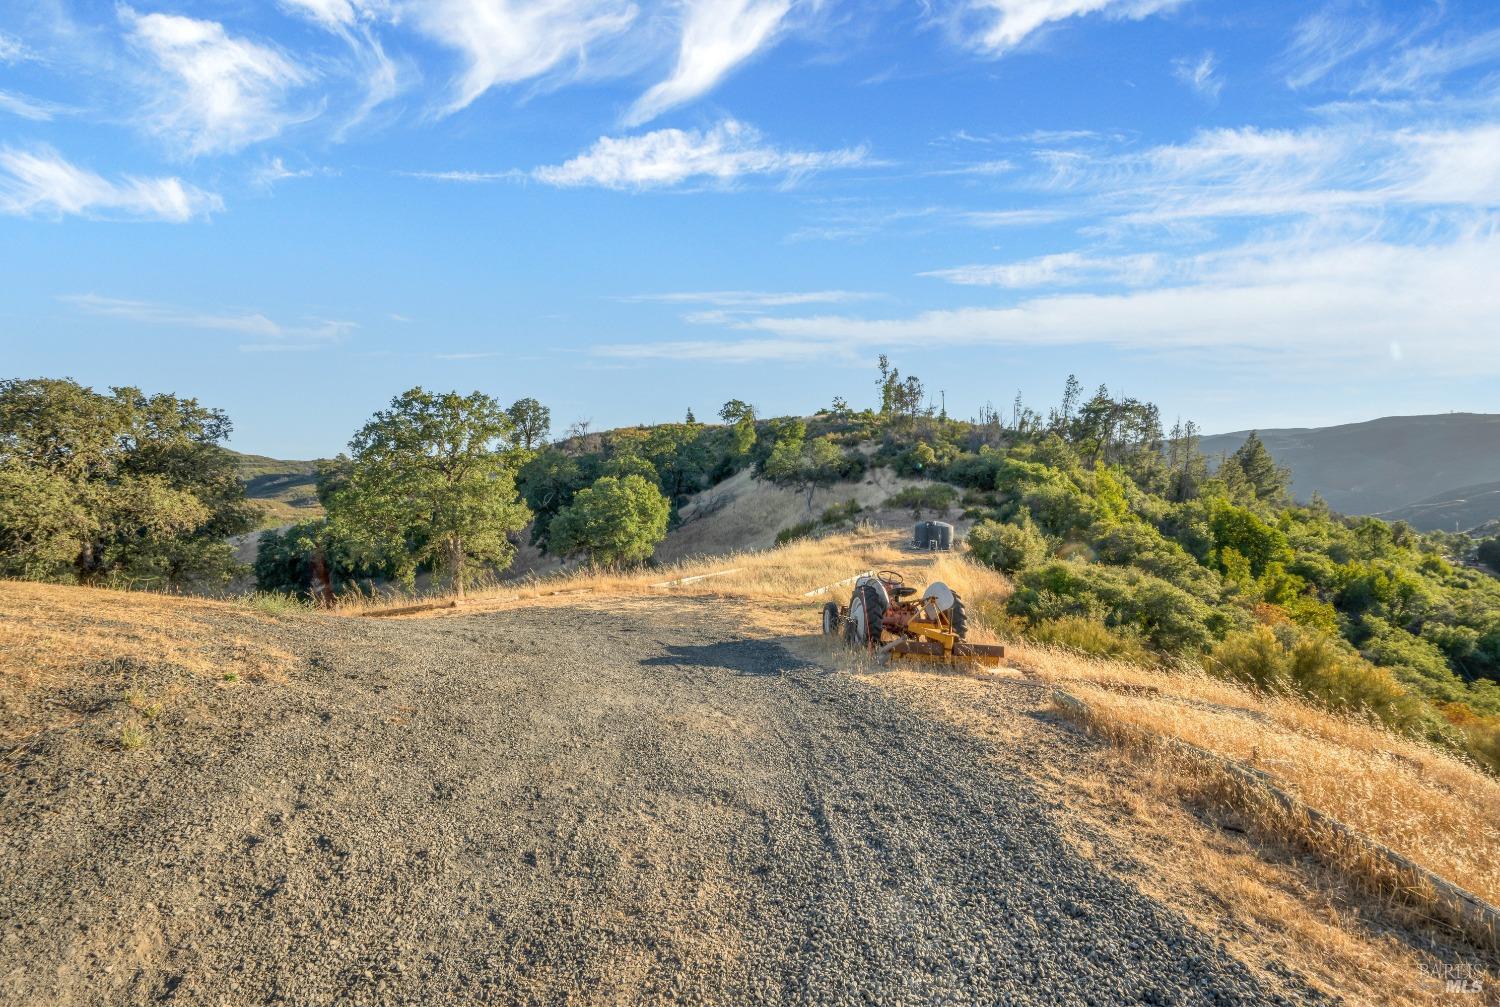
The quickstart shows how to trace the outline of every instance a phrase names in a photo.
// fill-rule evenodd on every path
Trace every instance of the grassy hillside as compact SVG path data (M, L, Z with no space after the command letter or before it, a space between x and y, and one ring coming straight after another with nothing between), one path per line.
M315 481L318 461L280 460L262 456L230 452L236 456L241 479L245 482L246 494L262 512L262 528L278 527L323 516L323 509L316 496Z
M1386 417L1368 422L1328 427L1260 430L1259 434L1278 462L1289 467L1293 475L1292 489L1297 498L1305 501L1316 491L1336 510L1352 514L1383 514L1468 487L1500 480L1500 414L1453 413L1427 416ZM1202 449L1211 456L1232 452L1246 440L1246 431L1203 437ZM1466 528L1500 516L1499 495L1459 515ZM1430 512L1415 512L1409 520L1422 530L1453 529L1451 516L1440 508Z

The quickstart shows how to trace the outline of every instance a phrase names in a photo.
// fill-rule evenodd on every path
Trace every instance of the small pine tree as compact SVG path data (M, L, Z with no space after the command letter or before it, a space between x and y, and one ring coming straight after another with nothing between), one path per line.
M1283 503L1286 497L1290 483L1290 473L1286 468L1279 466L1256 432L1252 431L1242 445L1229 459L1243 473L1257 500L1270 503Z

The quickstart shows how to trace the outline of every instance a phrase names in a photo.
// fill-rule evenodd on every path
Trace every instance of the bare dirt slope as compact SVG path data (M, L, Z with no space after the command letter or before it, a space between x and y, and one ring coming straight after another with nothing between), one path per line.
M108 717L90 717L29 744L8 776L0 820L0 999L7 1004L658 1003L1192 1003L1276 1003L1238 963L1173 912L1096 866L1059 838L1054 805L970 735L923 716L888 693L795 656L740 626L729 607L704 600L643 599L602 605L527 609L402 622L302 616L279 620L269 642L303 662L285 681L218 683L136 663L126 677L135 696L178 690L152 722L148 744L127 752L114 744ZM97 711L126 700L103 686L58 698Z
M682 525L674 529L656 551L658 560L672 561L692 556L771 547L778 531L821 514L826 508L853 500L867 510L876 510L890 497L907 487L923 485L920 481L899 477L886 468L871 469L860 481L839 483L815 491L810 512L804 492L779 486L755 478L749 469L695 495L681 510ZM903 514L900 523L910 523Z

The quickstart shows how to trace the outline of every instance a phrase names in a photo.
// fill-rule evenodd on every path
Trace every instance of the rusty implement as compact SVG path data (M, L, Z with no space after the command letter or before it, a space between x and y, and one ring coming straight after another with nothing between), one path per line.
M857 575L848 608L831 601L824 604L822 626L824 635L842 635L848 643L882 660L903 659L958 663L975 663L992 667L1001 666L1006 653L1002 646L970 643L966 639L968 624L967 610L961 597L944 583L935 581L922 591L906 586L900 572L885 570L870 574Z
M935 640L900 639L885 645L882 649L891 659L904 659L950 663L968 661L990 667L998 667L1002 665L1005 655L1005 647L998 645L975 644L962 641L954 642L951 651Z

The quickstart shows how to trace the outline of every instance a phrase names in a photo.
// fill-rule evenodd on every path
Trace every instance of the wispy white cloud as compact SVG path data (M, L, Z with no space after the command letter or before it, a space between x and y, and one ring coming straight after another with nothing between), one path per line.
M1431 91L1446 77L1463 70L1500 60L1500 28L1458 38L1402 46L1387 59L1369 68L1357 85L1357 90L1384 94Z
M684 304L704 304L727 308L749 308L753 309L813 304L849 303L877 298L882 295L866 292L843 290L828 290L796 292L756 291L735 290L727 291L674 292L632 295L621 299L633 302L654 302Z
M1390 39L1396 33L1393 27L1366 11L1355 11L1331 6L1306 17L1297 24L1283 58L1288 86L1296 89L1305 88L1318 82L1353 59Z
M596 186L615 189L641 189L672 186L697 177L725 183L746 175L778 176L788 180L821 170L851 167L866 163L869 157L863 148L831 151L787 151L770 146L754 127L729 119L706 131L663 129L632 137L602 137L587 151L562 164L534 169L533 178L559 187Z
M119 15L131 42L152 60L148 83L154 99L144 123L188 156L230 152L277 135L285 126L305 116L290 111L285 104L290 90L311 80L311 75L276 49L229 35L220 23L161 13L140 14L128 6L120 6Z
M355 24L359 17L373 9L376 5L359 0L279 0L283 6L331 29L344 28Z
M1174 76L1183 83L1205 98L1211 100L1217 100L1221 93L1224 85L1223 76L1219 73L1216 57L1212 52L1207 52L1197 57L1181 57L1173 61Z
M316 319L302 324L286 325L258 312L205 311L148 301L116 298L89 293L63 296L61 300L88 314L124 320L145 325L229 333L266 342L244 344L240 348L249 351L308 348L335 343L349 336L358 326L353 322Z
M670 76L647 91L632 107L626 117L627 125L641 125L669 109L693 100L711 90L733 69L772 41L791 8L791 0L683 0L680 40L676 64Z
M1008 159L995 159L981 162L973 162L945 168L932 169L926 173L935 176L973 176L992 177L1008 174L1016 170L1016 164Z
M956 219L965 225L983 229L1025 227L1042 225L1066 219L1071 215L1069 211L1061 209L1034 208L1025 209L963 211L956 215Z
M523 180L529 177L525 172L514 169L498 172L490 172L466 170L420 171L405 171L397 173L404 177L435 181L472 184L478 184L505 181Z
M278 156L265 161L258 167L252 170L250 178L252 184L258 188L267 190L284 181L336 174L332 169L320 167L291 168L285 163L284 159Z
M44 122L53 120L57 116L70 111L67 107L57 104L32 98L21 94L0 90L0 112L8 113L34 122Z
M1051 23L1091 14L1101 14L1110 18L1138 20L1178 6L1183 0L961 0L958 11L965 42L988 55L999 56L1017 47L1029 36Z
M1448 244L1405 246L1370 241L1313 247L1294 244L1260 247L1237 254L1204 258L1188 282L1114 294L1083 293L1037 296L1011 306L930 311L903 317L872 318L833 314L790 317L764 316L738 321L732 338L612 345L596 351L611 357L693 359L727 362L791 361L865 355L874 348L916 345L1025 346L1096 345L1148 351L1229 350L1265 355L1289 371L1311 361L1396 366L1418 373L1500 375L1500 356L1493 352L1493 319L1500 310L1500 288L1492 281L1500 267L1500 232L1490 231ZM1405 347L1401 361L1391 360L1392 343Z
M281 0L283 6L319 25L342 40L347 47L353 64L349 69L352 76L359 80L362 91L361 99L336 132L336 137L341 138L361 123L377 108L398 95L402 88L402 76L395 61L387 55L383 44L371 24L381 17L394 17L398 13L384 0Z
M1092 210L1120 222L1142 225L1221 218L1317 217L1365 209L1453 207L1483 210L1500 205L1500 123L1445 128L1353 120L1299 130L1219 129L1202 131L1185 143L1111 155L1084 155L1073 152L1049 161L1045 184L1056 190L1092 199Z
M113 181L74 165L48 147L28 149L0 148L0 211L18 215L82 216L183 222L224 209L221 198L174 177L142 178L128 175Z
M418 29L441 44L458 51L466 64L454 83L445 111L452 112L465 108L491 88L534 79L565 66L578 67L587 61L591 47L604 40L620 34L637 19L638 7L623 0L409 0L400 10Z
M1114 256L1089 256L1074 252L1066 252L1009 263L990 265L970 265L924 272L918 275L937 278L961 285L988 286L1015 289L1106 283L1115 283L1136 286L1155 280L1162 274L1164 266L1161 255L1149 253Z
M4 33L0 31L0 63L15 63L30 58L29 50L19 39Z

